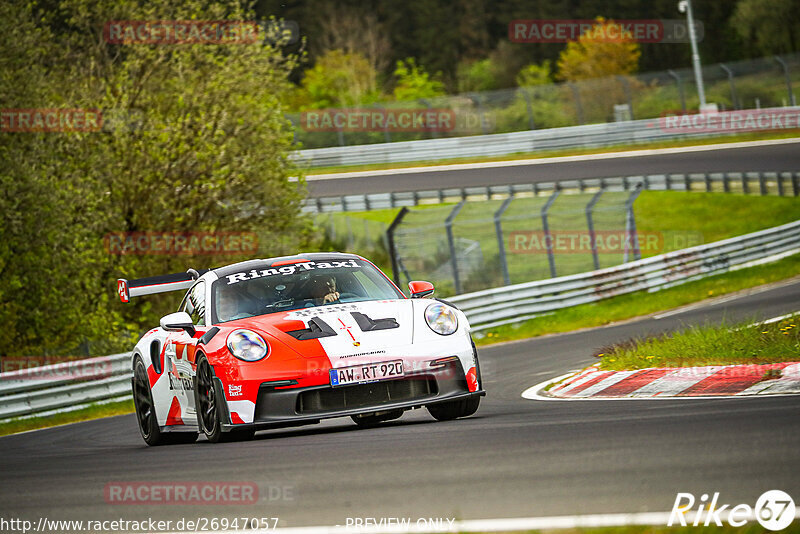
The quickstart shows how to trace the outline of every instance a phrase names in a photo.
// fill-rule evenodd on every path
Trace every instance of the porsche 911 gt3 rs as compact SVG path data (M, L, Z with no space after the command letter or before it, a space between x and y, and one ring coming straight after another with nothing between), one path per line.
M439 421L474 415L483 394L478 357L465 314L449 303L432 298L434 286L427 282L409 282L409 299L375 265L360 256L340 253L317 253L277 258L252 260L202 272L196 271L129 281L118 279L118 293L122 303L138 296L168 291L187 290L177 311L162 318L159 327L146 332L132 352L132 387L140 433L148 445L193 442L201 432L212 442L251 438L256 430L317 423L322 419L349 416L360 426L369 426L401 417L406 410L424 407Z

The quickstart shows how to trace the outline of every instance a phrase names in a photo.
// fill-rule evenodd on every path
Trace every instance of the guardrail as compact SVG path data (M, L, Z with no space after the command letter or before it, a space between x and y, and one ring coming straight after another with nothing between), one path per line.
M596 301L639 290L655 291L712 275L778 259L800 251L800 221L791 223L746 235L644 259L614 267L575 275L502 287L448 298L468 315L474 330L478 331L531 318L562 308ZM0 374L0 419L5 419L75 409L93 403L130 398L130 353L62 363ZM88 378L85 368L94 369L102 378L93 380ZM80 372L70 373L78 365L82 366Z
M766 263L800 251L800 220L791 223L750 234L660 255L609 268L562 277L506 286L447 298L466 313L474 330L484 330L497 326L525 320L559 309L592 302L619 295L641 290L652 292L727 271L735 270L758 263Z
M637 120L495 134L334 147L299 150L293 154L293 159L302 165L310 167L324 167L443 160L447 159L501 156L518 153L534 153L542 151L581 148L593 148L687 138L701 138L742 132L722 131L713 127L710 131L688 131L662 127L659 118ZM800 106L721 113L791 113L800 111Z
M130 352L108 356L63 362L55 364L28 368L0 374L0 419L4 419L76 409L98 402L113 400L123 400L131 396L131 359Z
M317 213L365 211L450 202L500 200L513 196L520 197L548 194L557 189L563 193L579 193L602 189L606 191L631 191L641 184L644 190L661 190L717 192L738 192L765 195L800 196L800 171L778 172L746 172L686 173L579 179L535 183L442 189L432 190L323 197L305 199L303 213Z

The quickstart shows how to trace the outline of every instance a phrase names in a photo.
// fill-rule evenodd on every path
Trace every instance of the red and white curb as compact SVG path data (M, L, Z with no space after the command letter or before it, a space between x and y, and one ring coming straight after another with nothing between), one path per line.
M784 362L780 363L757 365L739 365L669 368L650 368L631 371L606 371L599 369L597 365L550 380L532 387L521 393L524 398L541 400L572 399L625 399L682 398L713 398L727 396L743 396L789 394L800 394L800 362Z

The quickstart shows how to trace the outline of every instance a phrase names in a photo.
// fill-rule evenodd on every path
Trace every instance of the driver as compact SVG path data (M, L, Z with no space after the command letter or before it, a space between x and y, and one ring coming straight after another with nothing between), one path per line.
M326 274L324 275L317 275L312 281L311 290L311 294L315 301L316 305L326 304L335 302L339 300L340 295L336 288L336 280L334 276Z
M217 294L217 313L219 321L223 322L240 319L252 316L252 315L242 310L242 301L239 296L232 292L224 292L224 291Z

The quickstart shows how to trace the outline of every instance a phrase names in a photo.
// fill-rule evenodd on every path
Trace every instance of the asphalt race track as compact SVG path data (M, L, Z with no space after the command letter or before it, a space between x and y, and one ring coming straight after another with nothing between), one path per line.
M345 178L317 180L309 176L308 187L309 195L313 197L439 189L493 185L558 181L571 179L671 173L749 171L798 171L800 146L798 141L793 143L718 150L703 150L643 156L599 159L589 157L581 161L500 167L495 169L480 168L445 171L423 171L399 174L389 174L377 172L373 175Z
M800 397L703 400L597 401L546 402L521 399L521 392L532 385L590 363L592 350L615 340L677 328L682 324L780 315L797 310L800 299L800 281L658 318L649 318L598 329L505 344L480 350L487 396L475 417L438 424L422 409L377 429L360 430L347 419L304 428L259 433L252 442L213 445L202 440L193 445L147 448L140 438L133 414L0 438L0 508L4 517L93 520L122 518L279 517L284 527L345 524L348 517L388 517L482 519L618 512L670 511L677 492L720 493L720 503L752 505L765 490L778 489L800 498ZM260 502L247 506L123 506L104 503L105 484L131 481L250 481L260 486Z

